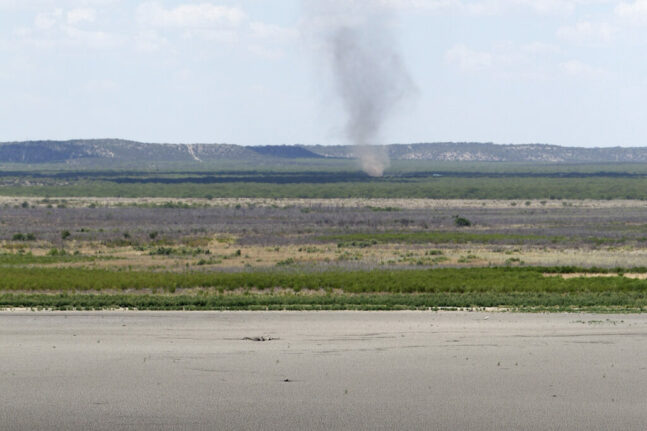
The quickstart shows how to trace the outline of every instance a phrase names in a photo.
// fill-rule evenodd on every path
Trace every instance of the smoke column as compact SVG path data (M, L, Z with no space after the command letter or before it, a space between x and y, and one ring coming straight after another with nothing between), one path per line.
M306 4L315 37L323 47L327 64L334 82L334 87L345 111L345 136L355 147L355 152L360 161L362 169L371 176L381 176L389 163L388 154L380 139L381 131L384 125L399 106L415 89L399 53L391 29L394 19L393 12L383 0L309 0Z

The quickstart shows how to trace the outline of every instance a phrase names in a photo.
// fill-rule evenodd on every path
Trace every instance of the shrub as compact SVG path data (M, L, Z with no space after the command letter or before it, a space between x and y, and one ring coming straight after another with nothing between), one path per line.
M158 248L149 252L150 255L169 255L174 254L174 249L169 247L158 247Z
M472 225L472 222L466 218L456 215L454 218L454 224L458 227L468 227Z

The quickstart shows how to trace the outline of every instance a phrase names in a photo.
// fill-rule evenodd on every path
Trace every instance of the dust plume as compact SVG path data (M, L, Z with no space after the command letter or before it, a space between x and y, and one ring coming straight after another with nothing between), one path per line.
M381 176L389 162L388 155L381 139L381 132L385 124L406 98L412 94L414 87L401 57L392 31L395 17L387 2L376 0L306 0L306 9L310 15L308 22L312 24L311 30L321 45L334 87L345 112L345 136L355 147L355 154L359 159L362 169L371 176Z

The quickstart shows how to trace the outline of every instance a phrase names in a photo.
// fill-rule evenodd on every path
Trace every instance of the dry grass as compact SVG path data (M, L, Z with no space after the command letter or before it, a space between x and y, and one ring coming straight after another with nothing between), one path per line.
M566 211L541 211L537 209L564 208L563 201L494 200L370 199L258 199L76 198L44 200L40 198L0 197L0 208L4 205L21 207L24 201L30 206L64 205L68 207L147 205L162 205L168 202L215 207L209 210L192 209L164 212L148 209L74 210L50 211L19 208L6 210L0 221L6 233L0 244L0 253L31 253L35 256L45 256L53 248L64 248L67 253L100 258L92 261L85 259L66 259L47 266L151 270L213 270L320 265L340 265L367 269L385 267L435 267L523 266L634 267L643 266L647 260L647 252L642 235L647 235L647 222L644 217L647 201L607 200L568 201ZM341 247L334 241L319 243L328 233L343 230L351 234L373 230L377 232L453 232L450 214L462 214L476 220L474 226L456 233L503 233L497 241L476 243L367 243L364 247L342 242ZM602 241L594 242L587 238L600 232L626 236L628 240L612 246ZM516 235L525 237L551 238L556 235L565 239L552 243L533 241L531 245L523 245ZM154 254L157 246L178 249L203 249L198 253ZM10 235L34 228L36 241L13 241ZM61 230L73 231L70 239L61 241ZM80 226L90 227L90 232L72 229ZM357 208L361 210L337 210L328 208ZM404 211L370 211L382 208ZM290 208L284 212L267 207ZM506 243L507 233L516 239ZM300 211L299 208L316 208L312 211ZM624 212L612 208L632 208ZM242 205L243 211L237 212L236 205ZM405 241L395 235L394 241ZM587 208L603 208L596 212Z
M206 270L256 268L268 268L280 266L307 265L352 264L369 268L387 267L441 267L448 266L471 267L512 265L603 267L641 267L647 259L647 249L626 247L622 248L609 247L596 249L586 248L555 248L520 246L497 246L466 244L447 246L431 244L378 244L368 247L337 247L336 243L287 245L277 246L243 245L219 241L216 234L202 249L209 250L209 254L188 255L150 255L155 245L138 250L130 246L118 247L108 247L98 242L73 241L66 245L66 251L71 254L77 251L83 256L95 256L100 258L92 261L76 261L45 264L29 264L34 266L151 269L183 271L188 267ZM46 256L52 244L38 242L24 246L24 252L39 256ZM14 252L9 246L8 251Z
M643 200L530 200L452 199L369 199L355 198L341 199L337 198L329 199L306 199L240 198L215 198L211 199L199 198L103 198L86 197L54 198L45 201L40 197L14 197L0 196L0 206L19 206L26 201L30 206L45 207L50 204L56 205L64 202L67 207L86 207L92 204L107 207L138 205L162 205L170 201L183 204L212 207L241 205L246 206L251 205L265 207L317 207L356 208L365 207L413 209L470 208L510 208L514 206L521 208L561 208L565 206L581 208L647 208L647 201Z

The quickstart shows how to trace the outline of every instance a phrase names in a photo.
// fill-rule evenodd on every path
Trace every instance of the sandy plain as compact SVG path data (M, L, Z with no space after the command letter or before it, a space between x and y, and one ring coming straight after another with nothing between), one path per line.
M529 314L470 312L65 312L34 312L17 310L0 312L0 422L2 430L175 430L184 429L298 430L337 429L359 430L392 429L481 430L521 429L530 430L643 430L647 421L647 315ZM259 341L244 339L263 336L273 340Z

